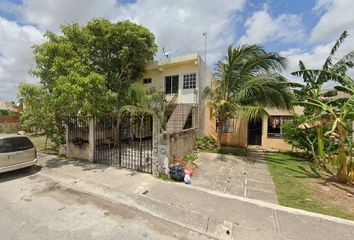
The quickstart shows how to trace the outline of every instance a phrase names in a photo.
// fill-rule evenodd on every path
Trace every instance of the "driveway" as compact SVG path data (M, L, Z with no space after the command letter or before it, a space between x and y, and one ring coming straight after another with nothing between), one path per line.
M278 203L275 188L262 152L250 151L247 157L236 156L203 152L199 153L197 163L199 167L195 172L193 179L193 185L209 189L215 191L245 197L264 201L272 203Z

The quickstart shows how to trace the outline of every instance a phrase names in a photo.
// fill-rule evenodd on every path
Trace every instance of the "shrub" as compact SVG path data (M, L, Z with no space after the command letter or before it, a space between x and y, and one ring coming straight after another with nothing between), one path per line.
M201 136L197 138L195 148L201 150L212 150L216 148L216 144L214 139L212 137L204 135Z
M184 161L187 162L191 162L195 161L198 157L196 155L192 154L186 154L183 158Z
M290 121L285 122L282 126L282 128L284 132L284 141L299 149L301 149L307 152L307 154L311 153L312 156L316 153L317 149L316 132L315 128L305 129L307 130L299 128L300 125L308 120L308 117L304 116L296 116ZM324 139L325 148L330 148L330 144L327 138ZM326 131L326 127L325 126L324 131Z

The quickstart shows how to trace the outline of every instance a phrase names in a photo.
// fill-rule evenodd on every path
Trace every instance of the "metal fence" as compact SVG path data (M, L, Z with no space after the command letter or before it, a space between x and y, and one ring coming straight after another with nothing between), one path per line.
M95 144L94 151L94 162L97 163L104 164L126 168L142 172L152 173L152 117L145 117L143 120L136 117L126 117L119 121L116 116L109 115L101 117L94 118L94 140Z
M70 116L68 116L64 118L64 122L66 126L68 129L68 141L73 143L75 145L81 146L86 143L89 143L89 123L90 119L89 117L79 116L74 116L76 117Z

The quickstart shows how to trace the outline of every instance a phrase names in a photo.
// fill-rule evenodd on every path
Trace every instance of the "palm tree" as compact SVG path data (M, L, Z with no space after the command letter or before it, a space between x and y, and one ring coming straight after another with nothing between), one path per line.
M277 72L286 67L286 59L277 54L272 52L268 53L261 46L255 45L241 45L237 47L228 47L228 53L224 60L218 62L216 66L218 75L220 79L217 83L215 87L207 87L204 92L204 96L208 99L208 104L219 125L217 137L217 146L219 150L221 146L221 138L222 130L227 119L237 117L243 117L247 119L252 119L265 113L264 107L275 107L283 109L292 109L292 95L289 89L292 84L288 82Z
M161 127L163 126L163 121L165 104L163 95L154 89L146 90L141 84L137 83L133 83L127 92L127 97L128 101L126 105L120 108L119 113L119 119L125 116L134 117L138 119L138 128L140 133L142 133L144 129L144 120L150 117L159 122ZM140 161L142 163L142 134L139 134Z
M351 124L354 119L354 85L345 87L339 86L335 88L340 91L345 92L351 95L348 99L338 99L330 100L326 102L313 99L308 99L305 103L306 105L313 106L322 111L311 120L323 123L330 121L333 122L332 127L330 131L326 133L326 136L330 134L338 138L338 147L337 164L338 162L337 174L338 180L342 182L347 182L349 176L348 172L346 148L346 139L348 132L352 132L352 128ZM348 169L353 173L353 167L351 162ZM348 151L352 151L351 146L350 146ZM321 120L323 121L316 121Z
M299 64L300 70L292 73L292 75L296 76L300 76L303 78L305 85L297 92L300 99L298 100L302 101L306 99L313 99L319 101L325 93L321 92L323 84L331 80L338 82L344 85L351 84L349 83L353 81L345 74L347 70L353 67L354 51L353 51L346 55L336 63L333 63L333 59L337 51L348 35L347 31L344 31L335 43L332 48L330 53L322 67L322 69L307 69L304 64L300 59ZM324 149L324 139L323 126L321 125L316 126L317 152L318 160L320 160L322 165L324 163L325 156ZM307 105L307 109L305 109L305 114L312 115L319 115L321 111L320 107Z

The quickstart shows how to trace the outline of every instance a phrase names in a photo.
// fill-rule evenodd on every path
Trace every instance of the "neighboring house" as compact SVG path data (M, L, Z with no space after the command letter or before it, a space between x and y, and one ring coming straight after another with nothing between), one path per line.
M205 87L210 85L214 74L197 53L183 56L168 58L162 60L153 62L146 67L146 71L140 82L148 88L155 88L157 91L165 93L167 101L173 101L177 104L168 117L168 121L166 127L167 132L176 132L188 128L198 128L199 133L204 133L205 112L206 100L202 97Z
M224 126L221 142L222 145L238 147L246 147L249 145L258 145L264 147L285 150L291 150L291 145L288 144L283 140L282 123L291 119L295 114L302 115L303 111L302 107L295 106L294 111L288 111L276 109L266 109L267 114L258 120L248 121L245 119L231 119L227 120ZM214 118L210 114L205 133L206 135L210 135L214 138L216 138L217 132L217 124Z
M12 110L14 106L14 104L10 102L0 102L0 110Z

